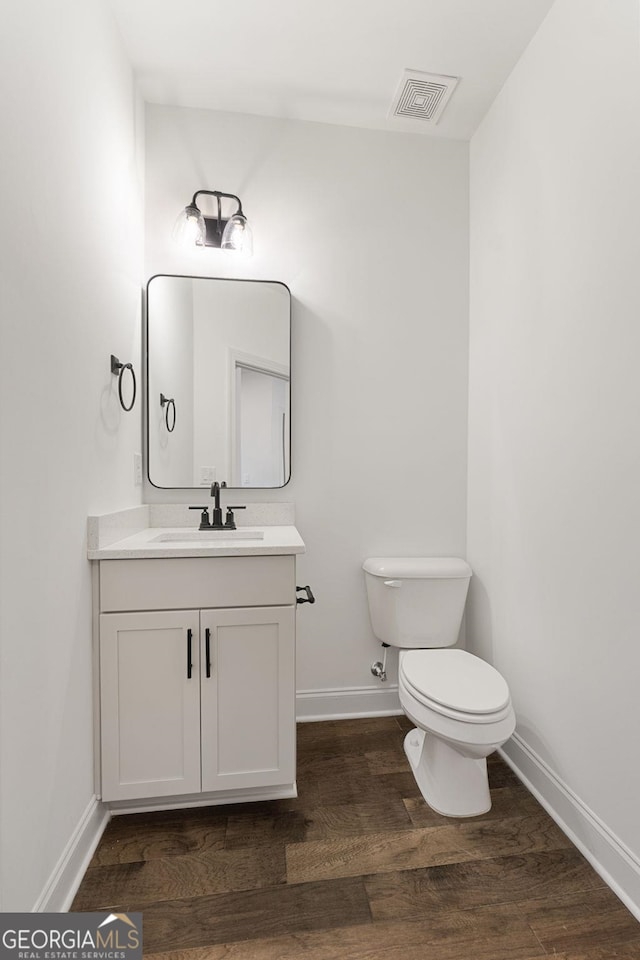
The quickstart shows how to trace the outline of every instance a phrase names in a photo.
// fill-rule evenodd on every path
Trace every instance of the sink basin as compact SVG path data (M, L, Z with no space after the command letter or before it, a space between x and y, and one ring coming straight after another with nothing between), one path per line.
M191 531L163 533L154 538L149 542L200 543L204 545L208 543L223 541L252 540L264 540L264 532L260 530L249 530L238 529L234 530L215 530Z

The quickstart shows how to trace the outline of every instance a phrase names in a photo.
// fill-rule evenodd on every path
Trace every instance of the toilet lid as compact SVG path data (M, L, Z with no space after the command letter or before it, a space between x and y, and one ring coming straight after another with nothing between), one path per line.
M488 714L497 712L507 706L510 698L507 683L498 671L489 664L464 650L456 649L417 649L404 652L402 659L402 671L404 680L420 700L428 700L463 713Z

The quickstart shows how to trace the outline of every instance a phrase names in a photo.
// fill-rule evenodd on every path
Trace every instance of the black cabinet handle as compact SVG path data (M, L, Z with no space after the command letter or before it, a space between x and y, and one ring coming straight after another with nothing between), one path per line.
M315 598L313 594L309 585L304 586L296 586L296 591L305 591L307 595L306 598L296 598L296 603L315 603Z
M205 634L205 643L206 665L206 678L211 678L211 668L210 645L210 629L206 627Z
M188 628L187 633L187 678L190 679L192 678L192 666L193 668L192 659L192 630Z

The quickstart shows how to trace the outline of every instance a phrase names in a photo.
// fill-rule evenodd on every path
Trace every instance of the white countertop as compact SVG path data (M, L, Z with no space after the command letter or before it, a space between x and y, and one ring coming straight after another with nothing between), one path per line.
M305 553L305 546L295 526L266 525L259 527L239 527L237 531L224 532L223 539L213 539L207 530L199 532L197 528L173 527L148 527L128 537L98 548L88 550L88 559L95 560L154 558L287 555ZM253 532L256 538L250 537Z

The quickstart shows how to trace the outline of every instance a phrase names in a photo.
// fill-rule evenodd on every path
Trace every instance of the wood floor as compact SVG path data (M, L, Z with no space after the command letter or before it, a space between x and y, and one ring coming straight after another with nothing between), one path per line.
M109 825L75 899L72 910L143 911L145 957L166 960L530 960L550 955L557 960L640 960L640 926L496 754L489 761L493 806L488 815L468 820L447 819L430 810L419 795L401 746L409 723L402 717L303 724L298 727L298 799L117 817Z

